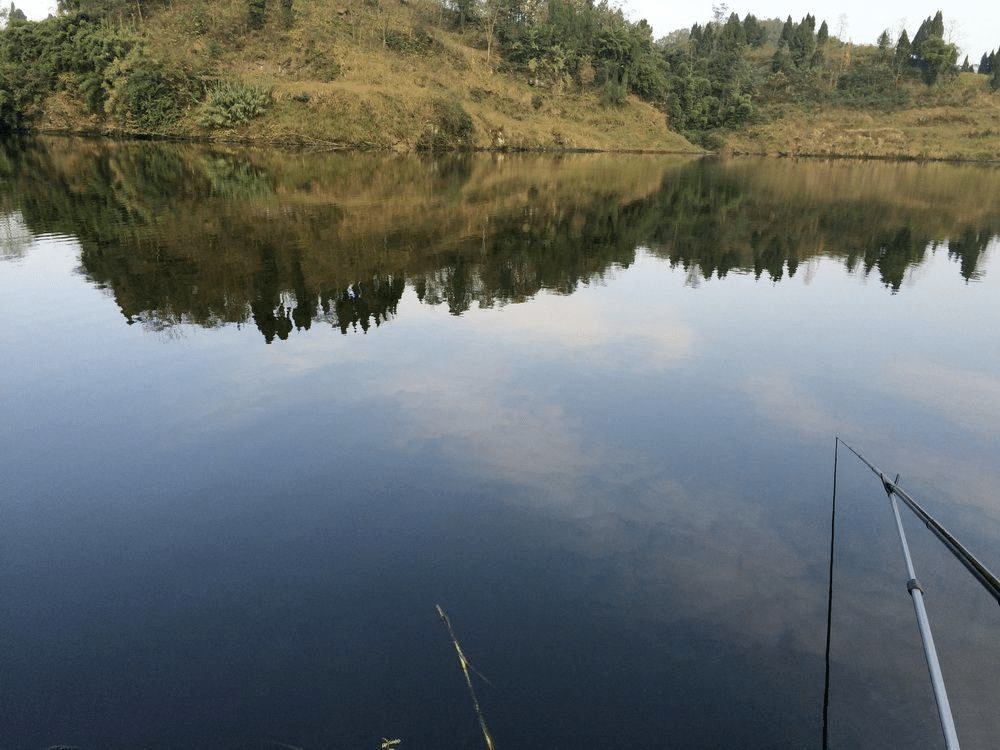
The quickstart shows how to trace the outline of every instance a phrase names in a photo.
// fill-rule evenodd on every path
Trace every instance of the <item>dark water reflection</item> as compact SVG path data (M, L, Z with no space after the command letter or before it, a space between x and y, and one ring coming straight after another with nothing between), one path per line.
M964 280L976 279L978 265L991 239L1000 233L1000 206L989 196L995 173L975 167L827 163L797 166L784 162L717 162L587 157L553 158L461 156L439 161L333 154L220 153L187 147L138 144L115 146L52 142L8 145L3 167L8 195L20 195L17 208L31 232L70 234L82 243L82 269L97 284L111 289L127 320L161 327L184 321L209 326L253 321L270 343L322 320L346 330L366 330L391 318L408 283L427 304L444 304L457 315L471 307L523 301L542 289L568 293L614 266L629 266L639 246L690 272L694 281L743 271L778 281L815 257L832 257L898 292L907 273L939 245L946 249Z
M997 245L1000 223L998 172L972 167L771 161L701 161L628 157L464 157L443 161L359 155L221 151L182 146L50 140L6 145L0 169L0 345L7 361L0 390L3 523L0 527L0 612L5 641L0 747L229 747L376 748L381 737L402 737L404 749L483 746L454 652L433 608L446 608L468 655L489 681L476 689L498 748L819 747L833 435L842 434L891 471L994 570L999 569L1000 368ZM869 473L845 461L841 472L830 721L833 747L938 747L940 740L890 516ZM991 748L999 734L997 609L926 532L910 531L964 747Z

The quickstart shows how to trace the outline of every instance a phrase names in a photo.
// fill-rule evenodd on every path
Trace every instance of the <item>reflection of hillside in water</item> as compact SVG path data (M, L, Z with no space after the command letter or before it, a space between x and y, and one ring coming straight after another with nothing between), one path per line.
M998 173L975 167L847 162L721 161L601 155L495 157L473 154L434 161L388 156L263 152L224 153L191 146L46 140L7 146L0 164L0 204L7 215L19 210L32 233L61 233L79 237L83 273L112 292L127 320L158 328L184 322L207 326L253 322L269 342L322 321L348 331L369 329L392 317L408 285L425 304L447 304L450 311L522 301L544 289L566 294L612 267L632 264L638 246L687 270L694 281L737 271L778 279L795 275L800 264L820 255L840 258L850 270L876 274L889 289L899 291L908 268L921 263L929 249L945 244L964 278L973 279L990 239L1000 233Z
M753 272L758 278L766 272L774 281L795 274L800 264L819 255L841 258L849 270L876 274L886 287L898 292L908 269L922 263L928 251L943 246L958 263L964 279L975 279L980 261L992 239L1000 233L1000 200L997 196L1000 174L994 169L957 165L842 161L745 160L702 165L705 179L665 181L660 197L666 219L650 242L656 253L691 271L696 278L723 276L730 271Z

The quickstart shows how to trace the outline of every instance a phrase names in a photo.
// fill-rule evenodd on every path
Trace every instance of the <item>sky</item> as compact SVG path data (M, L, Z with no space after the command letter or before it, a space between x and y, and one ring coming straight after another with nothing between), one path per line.
M882 31L888 29L894 43L904 26L911 38L923 20L940 10L944 13L946 40L956 44L960 50L959 62L967 54L971 63L977 64L982 54L1000 48L1000 5L992 0L942 0L910 2L876 2L861 0L842 0L820 4L804 2L789 3L778 0L754 0L750 2L698 0L694 2L674 3L667 0L611 0L612 4L621 5L632 20L647 19L658 38L680 28L689 28L694 22L703 23L713 19L713 5L726 5L728 14L736 11L742 19L749 12L761 19L793 17L796 22L808 12L817 17L817 26L825 19L832 34L857 44L874 44ZM55 12L56 0L13 0L33 21Z

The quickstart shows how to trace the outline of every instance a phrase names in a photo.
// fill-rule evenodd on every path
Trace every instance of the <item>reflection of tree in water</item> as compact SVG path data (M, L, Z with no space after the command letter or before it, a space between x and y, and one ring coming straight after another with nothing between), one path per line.
M722 163L702 159L665 172L657 189L623 194L615 184L591 186L580 198L531 187L513 199L468 188L478 163L470 155L444 162L415 163L428 174L426 203L436 211L409 224L382 225L356 205L349 212L325 198L316 201L312 181L281 185L269 170L223 154L196 151L194 158L156 145L100 150L67 168L44 148L29 144L24 149L4 149L0 155L0 200L6 214L19 210L31 231L69 233L79 238L83 273L112 293L126 318L160 330L182 322L211 326L254 323L269 344L322 321L347 332L366 331L391 319L408 284L424 304L444 304L457 316L473 307L525 301L543 289L565 294L615 268L629 267L639 246L687 271L692 280L740 272L777 281L795 275L803 261L819 256L840 258L853 273L876 274L891 291L899 291L906 274L948 235L941 222L903 201L854 199L838 194L803 197L790 190L768 192ZM1000 213L981 212L979 221L947 240L948 251L965 279L974 279L991 240L1000 233ZM278 190L298 200L276 203ZM485 211L469 209L494 199Z
M402 278L374 277L366 282L357 282L342 290L313 297L302 288L292 295L273 287L269 290L272 294L257 296L251 304L253 320L269 344L275 337L285 341L293 330L309 330L314 320L322 320L338 328L345 334L360 327L366 333L373 323L376 327L394 315L406 285Z
M483 247L473 255L459 250L439 257L437 271L415 275L413 282L419 299L428 304L447 304L451 313L460 315L476 303L482 307L526 301L543 289L569 295L581 284L602 276L610 267L626 267L632 263L644 229L634 204L622 205L615 195L605 195L585 205L578 204L545 207L539 204L530 205L511 215L496 217L490 227L490 236L483 239Z
M314 322L326 322L344 332L360 329L367 332L372 325L378 326L394 316L405 287L403 278L378 273L342 288L317 290L307 279L298 252L291 252L290 273L283 272L282 253L273 245L262 245L257 250L259 264L247 279L231 278L218 290L205 283L209 277L188 260L175 258L159 247L143 259L134 253L108 252L95 248L85 248L82 253L82 265L88 275L114 291L117 303L129 322L141 322L145 327L158 330L182 323L192 323L208 327L231 323L254 323L268 343L287 339L293 330L309 330Z
M663 215L650 236L651 251L690 272L696 269L702 278L724 277L731 271L751 272L759 280L765 271L775 283L787 275L793 278L803 260L821 255L842 258L850 271L877 272L882 283L894 293L900 290L907 269L919 265L940 242L940 227L924 212L920 216L904 215L901 227L898 207L888 202L851 200L837 195L818 203L804 200L778 200L755 191L752 183L728 172L724 165L706 159L665 177L659 194L650 200ZM958 239L949 240L949 256L958 261L963 279L975 279L977 267L991 239L1000 236L1000 214L989 214L980 229L967 228Z
M10 260L23 257L31 243L32 235L24 224L19 212L7 211L0 205L0 260Z
M977 230L971 227L966 227L959 237L948 241L949 256L960 262L962 276L967 282L979 277L978 264L983 257L990 243L995 237L995 232L987 229Z
M851 252L846 259L848 267L854 270L860 261L867 276L877 267L882 282L894 292L898 292L901 286L908 268L914 267L923 261L928 247L932 242L929 238L916 236L909 227L904 227L894 232L880 234L875 242L858 252Z

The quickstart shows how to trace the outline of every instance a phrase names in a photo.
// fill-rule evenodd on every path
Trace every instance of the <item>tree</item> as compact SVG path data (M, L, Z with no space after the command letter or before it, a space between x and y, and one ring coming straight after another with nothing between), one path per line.
M696 21L692 26L688 37L692 50L696 48L700 45L702 39L703 31L702 27Z
M28 21L26 14L15 6L13 2L11 2L9 9L0 10L0 22L6 21L8 25L19 23L24 23Z
M957 60L957 49L955 45L944 42L942 38L934 36L928 39L922 44L920 59L920 66L925 83L932 85L937 82L943 73L954 72Z
M476 5L475 0L451 0L458 15L458 27L463 30L467 21L475 20L475 13Z
M797 67L804 67L811 63L816 47L816 41L813 31L815 21L812 17L807 15L794 29L788 42L789 55Z
M978 73L988 75L994 72L997 67L996 62L996 52L992 51L982 55L978 69Z
M778 47L772 57L771 62L771 69L774 74L785 70L788 68L788 56L784 49Z
M944 24L942 11L938 11L933 18L928 18L922 23L914 37L911 47L910 63L919 69L924 80L929 86L938 81L942 73L954 72L958 54L956 46L944 41Z
M921 50L925 42L933 38L943 39L944 31L944 25L942 12L938 11L934 17L925 19L914 36L912 42L912 49L914 54L918 56L922 56Z
M903 29L897 42L894 57L894 64L898 71L901 71L911 62L912 46L907 33L905 29Z
M702 30L696 42L693 46L692 53L697 57L706 57L711 54L715 47L716 39L716 28L714 24L708 22Z
M793 23L791 15L789 15L784 23L778 43L778 48L787 47L791 39L795 27Z
M748 45L754 48L759 48L763 46L766 41L767 34L766 28L760 23L756 17L748 13L743 22L745 40Z
M486 62L487 68L491 68L491 60L497 29L501 15L504 9L504 3L500 0L488 0L486 4L487 13L485 30L487 38L487 49Z
M931 31L934 36L943 39L944 35L944 24L942 11L938 10L931 22Z
M737 14L733 13L726 22L721 31L719 37L719 42L723 50L728 51L738 50L744 46L746 42L746 38L744 28Z
M817 46L822 47L827 43L829 36L829 29L826 21L824 20L821 25L817 34L816 40Z

